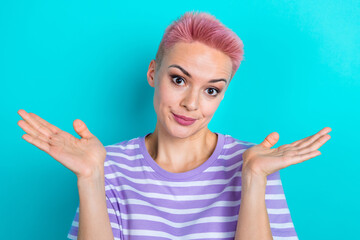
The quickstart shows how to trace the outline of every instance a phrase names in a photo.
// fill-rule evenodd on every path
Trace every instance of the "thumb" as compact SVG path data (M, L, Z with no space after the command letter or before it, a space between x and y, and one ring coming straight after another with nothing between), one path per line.
M265 139L260 145L261 145L266 148L270 148L272 147L278 142L279 138L279 134L276 132L272 132L272 133L268 135Z
M89 138L93 136L93 135L88 129L86 125L82 120L78 119L75 119L73 123L74 130L75 130L77 134L83 138Z

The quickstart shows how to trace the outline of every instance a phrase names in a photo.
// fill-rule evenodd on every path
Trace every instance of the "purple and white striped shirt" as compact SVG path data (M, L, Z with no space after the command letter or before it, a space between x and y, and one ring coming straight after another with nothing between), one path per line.
M256 144L238 140L229 135L217 133L218 137L216 148L208 160L196 168L186 172L176 173L169 172L162 168L152 159L145 146L145 137L150 134L111 145L105 146L107 154L104 164L106 201L113 233L116 240L153 240L218 239L227 240L234 239L240 206L241 188L242 153L248 148ZM272 233L275 240L298 240L287 204L280 177L280 171L267 176L265 199ZM79 212L78 207L67 238L77 240Z

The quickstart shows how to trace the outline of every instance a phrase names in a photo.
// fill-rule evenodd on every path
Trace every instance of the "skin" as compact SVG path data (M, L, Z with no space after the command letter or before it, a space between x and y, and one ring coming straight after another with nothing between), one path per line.
M150 62L147 74L148 84L154 88L154 106L157 116L157 122L154 132L145 139L146 147L152 157L161 167L171 172L181 172L188 171L200 165L207 160L214 150L217 142L217 135L209 130L207 126L222 100L231 79L232 67L230 58L223 53L198 42L191 43L178 43L166 53L158 71L154 59ZM91 133L84 122L79 119L74 120L73 124L75 132L79 135L79 139L49 123L34 113L28 113L21 108L17 113L24 119L18 121L18 125L27 133L21 137L48 154L76 174L78 181L80 208L79 232L78 239L113 239L110 223L107 211L104 186L104 162L106 154L106 150L99 140ZM280 135L275 131L266 137L263 142L248 149L243 153L242 180L242 195L238 222L235 239L272 239L265 201L266 177L276 171L302 162L320 155L319 148L329 140L331 128L326 127L315 134L300 140L276 148L272 148L277 142ZM194 124L187 126L180 125L174 119L172 113L197 119ZM180 69L169 66L175 64L180 66L188 72L192 77L187 76ZM228 82L221 81L214 83L209 83L209 79L224 79ZM218 94L214 88L222 90Z
M79 196L79 223L78 240L107 240L114 239L107 210L104 177L104 163L106 155L106 150L99 140L90 132L84 122L77 118L73 123L74 129L81 138L79 139L51 124L34 113L28 113L21 108L17 113L24 119L18 121L18 125L26 132L22 138L50 155L56 160L76 174Z
M171 172L184 172L193 169L200 165L209 158L215 148L217 141L217 135L209 130L207 126L214 114L223 98L231 77L232 69L231 59L228 56L217 50L198 42L190 43L178 43L165 54L160 67L157 72L155 59L151 61L147 73L147 79L150 86L154 88L154 97L153 102L155 111L157 115L157 120L156 127L153 133L145 139L146 146L153 159L163 168ZM173 113L197 119L191 126L184 126L176 122L172 114ZM178 65L191 75L191 78L175 67L169 67L173 65ZM228 82L221 81L214 83L208 83L212 79L224 79ZM222 90L219 94L215 89Z

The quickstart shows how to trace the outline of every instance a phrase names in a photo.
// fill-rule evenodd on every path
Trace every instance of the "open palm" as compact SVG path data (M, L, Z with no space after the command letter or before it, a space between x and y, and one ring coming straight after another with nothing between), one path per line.
M78 119L73 122L74 130L81 136L81 140L51 124L33 113L28 113L21 109L17 113L24 119L18 121L18 125L27 133L22 136L23 139L44 151L73 172L79 177L88 177L98 168L102 168L106 155L106 150L102 144L88 129L84 122Z
M315 157L321 154L317 149L327 142L331 138L328 134L332 129L329 127L325 127L317 133L303 139L294 142L290 144L286 144L279 147L271 149L277 142L279 138L279 135L276 131L268 135L263 142L248 149L243 154L243 163L242 172L246 171L265 177L279 170Z

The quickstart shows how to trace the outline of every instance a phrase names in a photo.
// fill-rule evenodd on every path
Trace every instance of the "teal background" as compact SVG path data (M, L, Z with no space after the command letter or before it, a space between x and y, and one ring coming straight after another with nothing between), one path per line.
M0 179L1 183L0 222L1 239L66 239L78 202L76 175L45 153L21 138L25 133L16 123L22 118L16 113L20 109L35 113L65 131L78 137L71 124L77 118L82 119L105 146L148 133L155 129L156 117L152 103L153 90L146 81L146 73L150 60L154 58L165 27L186 11L196 10L209 12L238 34L244 43L245 57L209 127L213 131L229 134L241 140L259 143L271 132L277 131L281 137L275 147L307 137L327 126L332 127L331 138L320 150L322 155L302 163L280 170L287 201L299 239L355 239L359 223L360 209L359 205L360 187L358 147L359 143L360 63L360 1L287 1L283 0L265 1L134 1L9 1L0 1L0 52L1 154Z

